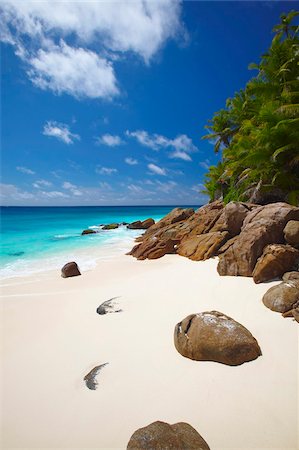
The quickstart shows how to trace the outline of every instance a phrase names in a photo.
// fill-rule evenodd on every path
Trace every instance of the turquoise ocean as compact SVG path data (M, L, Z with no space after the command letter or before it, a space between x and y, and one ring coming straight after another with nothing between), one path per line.
M134 239L143 231L129 230L124 225L115 230L104 231L99 227L104 224L126 222L131 223L136 220L143 220L150 217L157 221L174 208L174 206L122 206L114 207L104 206L102 207L1 207L1 241L0 276L4 278L23 276L47 270L60 269L64 263L73 260L77 261L81 270L87 270L95 266L97 260L123 254L129 250L134 244ZM96 230L97 234L81 236L82 230L89 228ZM193 206L196 210L199 206Z

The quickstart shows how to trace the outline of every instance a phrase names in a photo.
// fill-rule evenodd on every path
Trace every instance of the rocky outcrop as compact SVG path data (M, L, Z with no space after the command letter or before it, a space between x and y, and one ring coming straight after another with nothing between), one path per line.
M118 223L110 223L112 224L108 224L104 225L102 229L105 230L111 230L116 229L120 226L119 225Z
M76 262L70 262L66 264L65 264L61 270L61 276L64 278L72 277L81 275L78 266Z
M299 251L289 245L276 244L267 245L264 249L262 256L258 259L253 272L253 278L255 283L259 283L271 280L282 277L284 273L288 272L295 268L296 264L299 259Z
M248 330L238 322L222 313L214 311L189 315L181 322L176 325L174 335L174 343L177 350L183 356L193 360L202 361L213 361L233 366L239 365L257 358L261 355L261 350L256 340Z
M109 363L105 363L94 367L84 378L85 383L89 390L96 390L98 385L97 378L98 373Z
M297 248L299 248L299 221L297 220L290 220L286 225L283 231L284 233L285 241L291 245Z
M147 229L154 225L155 223L155 221L151 218L149 218L143 221L138 220L138 221L133 222L126 227L129 229Z
M284 243L283 231L286 223L290 220L299 218L299 208L297 208L285 203L275 203L258 207L249 212L245 218L239 236L229 248L226 252L222 253L219 258L218 271L220 275L231 275L252 276L253 271L258 258L262 255L264 247L269 244L276 243Z
M160 421L157 421L145 427L141 428L134 432L127 446L127 450L206 450L210 449L207 443L193 427L186 423L181 422L173 425Z
M116 299L119 297L114 297L104 302L97 308L96 312L100 315L104 315L108 313L115 313L122 312L121 308L120 310L116 301Z
M176 252L175 245L176 247L177 241L170 239L165 240L161 241L153 238L150 240L146 241L146 243L138 244L133 247L132 251L127 254L135 256L138 260L151 259L157 259L167 254L172 254Z
M226 242L228 236L228 232L224 231L217 231L215 232L211 232L197 236L190 237L183 240L177 249L177 253L181 255L189 258L196 261L205 260L217 254L218 249Z
M86 229L82 231L81 235L83 235L96 234L96 231L91 229Z
M270 288L264 295L262 299L265 306L273 311L285 313L299 306L299 280L288 280L282 282L279 284Z

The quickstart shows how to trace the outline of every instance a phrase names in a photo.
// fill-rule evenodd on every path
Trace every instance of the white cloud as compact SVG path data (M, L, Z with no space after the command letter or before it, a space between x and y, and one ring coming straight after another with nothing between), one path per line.
M16 54L29 66L28 72L32 81L40 88L53 90L58 93L65 92L79 98L83 97L98 98L111 98L119 93L113 67L113 61L125 57L125 53L133 53L148 63L169 39L175 39L184 32L180 19L181 11L181 0L164 0L160 1L144 0L129 1L113 2L90 1L56 2L49 0L38 1L2 0L0 5L3 21L0 38L5 42L14 45ZM69 47L70 38L74 46Z
M211 164L209 160L207 158L205 161L199 162L199 165L203 168L207 170L209 169Z
M116 173L118 172L117 169L113 168L102 167L98 166L96 169L96 173L103 175L113 175L111 174Z
M80 136L71 132L68 125L59 123L54 121L48 121L44 126L43 130L43 134L47 136L55 137L56 138L67 144L73 144L75 140L80 140Z
M166 175L166 171L165 169L160 167L156 165L151 163L152 164L148 164L148 169L153 173L159 175L164 176Z
M10 184L6 184L0 183L0 197L2 200L2 204L9 205L10 205L10 202L21 201L20 205L25 200L29 200L34 198L34 196L32 193L25 191L14 185Z
M181 159L185 161L191 161L192 159L189 154L198 151L197 147L194 145L192 141L187 135L183 134L179 135L174 139L170 139L162 135L156 134L150 134L146 131L142 130L138 130L133 132L127 130L126 133L127 136L135 138L141 145L148 147L154 150L158 150L162 148L168 148L173 150L169 153L169 157L173 159Z
M55 46L47 50L40 49L35 56L31 57L28 61L30 68L27 72L31 80L35 85L44 90L49 89L58 94L66 93L78 98L82 98L86 97L93 98L110 98L119 93L113 67L111 63L105 59L100 57L92 51L81 48L72 48L66 44L61 40L59 46Z
M101 144L106 145L112 147L121 145L123 142L121 138L119 136L115 135L108 134L104 134L96 140L98 144Z
M174 190L176 188L177 184L177 183L173 181L166 182L164 183L156 180L157 190L167 194Z
M137 165L138 163L139 162L135 159L130 157L126 157L128 158L125 158L125 162L129 165Z
M79 190L77 186L69 182L65 181L62 185L63 188L70 191L73 195L78 196L84 195L83 194L83 192Z
M173 159L181 159L187 161L192 161L192 159L189 154L183 151L179 150L176 150L170 154L169 157Z
M62 192L58 191L41 191L40 194L45 197L50 198L67 198L70 197L66 194Z
M44 187L48 187L52 186L52 183L46 180L40 179L42 180L37 180L34 184L33 182L33 187L40 189L40 188Z
M35 173L34 171L28 168L22 166L18 166L17 165L16 170L22 173L30 175L34 175Z

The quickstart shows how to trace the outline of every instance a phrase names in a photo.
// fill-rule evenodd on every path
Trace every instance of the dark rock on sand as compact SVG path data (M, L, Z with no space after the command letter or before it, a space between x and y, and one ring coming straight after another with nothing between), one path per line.
M265 306L273 311L284 313L296 307L299 302L299 280L287 280L289 281L284 281L277 285L270 288L263 296L262 300Z
M299 221L297 220L290 220L286 225L284 229L284 235L286 242L295 247L299 247Z
M127 446L128 450L183 450L210 450L210 449L207 443L193 427L186 423L181 422L173 425L160 421L156 421L145 427L141 428L134 432Z
M253 271L258 258L262 255L264 247L269 244L276 243L284 243L284 238L283 231L285 226L289 220L299 220L299 208L297 208L285 203L274 203L254 208L247 214L244 220L241 231L238 237L225 253L222 253L219 258L218 271L220 275L231 275L252 276Z
M110 223L112 224L108 224L104 225L102 229L105 230L111 230L116 229L120 226L119 225L118 223Z
M86 229L82 231L81 235L85 235L94 234L96 233L96 231L91 229Z
M85 383L87 387L91 390L96 390L97 388L98 383L96 378L99 373L108 363L105 363L98 366L95 366L84 378Z
M61 270L61 276L64 278L77 276L81 275L80 271L76 262L70 262L66 264L65 264Z
M299 260L299 250L296 249L289 245L275 244L271 244L273 245L268 245L264 248L262 256L258 260L254 269L253 274L253 278L255 283L259 283L271 280L282 277L284 273L288 272L295 268L296 265Z
M261 355L261 350L256 340L248 330L242 325L226 315L216 311L212 311L189 315L181 322L176 325L174 335L174 344L179 353L190 359L200 361L213 361L233 366L239 365L257 358Z
M127 225L127 228L130 229L147 229L151 227L151 226L155 224L155 221L151 218L149 218L143 221L138 220L138 221L133 222Z
M114 297L104 302L97 308L96 312L100 315L104 315L108 313L115 313L122 312L122 310L117 308L119 307L115 301L118 297Z

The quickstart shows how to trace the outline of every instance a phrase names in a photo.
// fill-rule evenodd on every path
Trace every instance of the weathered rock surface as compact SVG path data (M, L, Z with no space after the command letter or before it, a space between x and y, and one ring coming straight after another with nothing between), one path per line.
M299 280L288 280L270 288L263 296L262 300L265 306L273 311L284 313L296 307L299 300Z
M299 221L297 220L290 220L286 225L284 229L284 235L286 242L295 247L299 247Z
M210 450L210 449L207 443L193 427L186 423L181 422L173 425L159 421L157 421L149 425L134 432L127 446L127 450L137 450L141 449L148 450Z
M85 383L87 387L91 390L96 390L98 385L97 379L96 378L99 373L108 363L105 363L94 367L84 378Z
M219 231L227 231L231 237L233 237L240 233L244 220L247 215L250 211L253 205L246 205L245 203L235 202L229 202L224 208L222 212L217 221L210 230L210 232Z
M105 230L111 230L116 229L120 226L119 225L118 223L110 223L112 224L108 224L104 225L102 229Z
M61 270L61 276L64 278L77 276L81 275L80 271L76 262L68 262L70 263L66 263Z
M299 219L299 208L297 208L285 203L274 203L252 209L245 217L241 231L238 237L226 252L222 253L219 258L218 271L220 275L232 275L251 276L258 258L262 255L263 250L266 245L274 243L284 243L284 238L283 231L286 224L289 220L295 219Z
M138 220L138 221L133 222L126 227L129 229L147 229L154 225L155 223L155 221L151 218L149 218L143 221Z
M82 231L81 235L85 235L94 234L96 233L96 231L91 229L86 229Z
M205 260L217 254L218 250L226 240L228 236L228 232L216 231L203 234L184 239L178 246L177 253L181 255L197 261L201 260Z
M96 312L100 315L104 315L108 313L115 313L122 312L117 303L116 300L119 297L114 297L104 302L97 308Z
M290 272L284 273L283 278L282 276L283 281L288 282L286 281L297 280L299 281L299 271L294 271Z
M150 241L146 241L146 243L139 244L135 245L129 254L135 256L138 260L143 260L147 258L150 259L157 259L167 254L171 254L175 253L175 246L177 242L171 239L168 239L164 241L160 241L156 239L152 238Z
M265 247L262 256L258 260L255 266L253 273L253 278L255 283L259 283L271 280L282 277L284 273L288 272L294 269L299 259L299 251L289 245L276 244L272 244Z
M179 353L188 358L199 361L213 361L233 366L239 365L257 358L261 355L261 350L256 340L248 330L238 322L222 313L214 311L189 315L181 322L176 325L174 335L174 340L175 346Z

